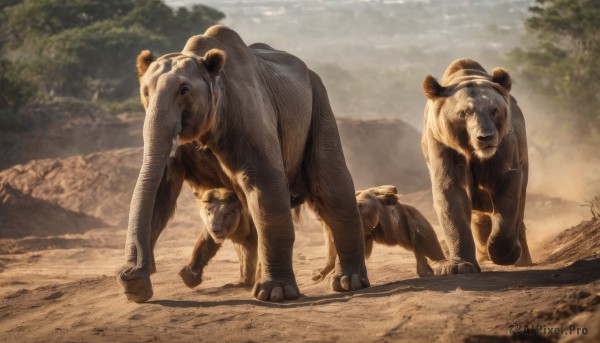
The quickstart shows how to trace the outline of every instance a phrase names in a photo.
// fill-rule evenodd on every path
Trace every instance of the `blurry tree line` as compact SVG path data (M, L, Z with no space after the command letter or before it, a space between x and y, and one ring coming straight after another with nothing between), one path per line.
M553 108L553 113L547 114L556 117L565 123L565 129L576 129L576 132L600 141L600 0L536 0L535 5L529 8L531 15L525 22L529 34L535 38L530 47L514 49L509 55L510 63L518 74L517 79L527 87L532 96L540 96L540 100L550 101L549 108Z
M22 105L33 100L51 100L57 97L73 97L108 104L129 104L139 106L136 93L135 57L140 50L150 49L158 54L180 50L189 36L204 32L206 28L224 18L224 14L214 9L200 5L189 8L172 9L160 0L0 0L0 123ZM525 23L531 37L523 47L513 50L508 56L511 70L519 85L533 97L539 96L540 101L551 101L549 115L564 116L565 123L573 124L584 133L600 136L600 0L536 0ZM383 109L392 114L397 110L385 97L369 92L371 85L334 65L326 65L317 71L331 75L345 108L368 108ZM407 72L400 77L385 74L370 82L381 82L389 85L389 94L396 94L408 84L420 83L422 75L414 75ZM365 97L355 97L357 84L362 85L358 88Z
M136 93L135 57L142 49L149 49L158 54L181 50L189 37L201 33L225 17L222 12L203 5L174 9L159 0L0 0L0 112L13 112L22 105L33 99L51 100L56 97L74 97L89 100L116 102L126 100Z

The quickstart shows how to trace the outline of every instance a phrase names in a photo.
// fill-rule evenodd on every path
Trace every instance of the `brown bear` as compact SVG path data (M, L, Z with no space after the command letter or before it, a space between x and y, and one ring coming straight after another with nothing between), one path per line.
M531 264L523 220L528 176L528 152L524 117L516 101L510 94L511 78L505 69L495 68L490 75L479 63L469 59L460 59L451 63L439 84L430 74L424 81L423 86L427 101L424 113L424 127L422 137L422 148L431 177L434 206L446 237L449 253L448 262L436 266L438 274L472 273L481 271L477 261L489 259L498 265L524 265Z

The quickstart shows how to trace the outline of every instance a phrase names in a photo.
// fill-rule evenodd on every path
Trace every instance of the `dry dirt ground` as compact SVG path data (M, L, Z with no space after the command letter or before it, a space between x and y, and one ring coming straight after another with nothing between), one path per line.
M124 342L253 341L372 342L401 341L414 342L579 341L600 342L600 220L580 222L590 217L585 208L574 202L538 194L529 194L526 219L535 265L527 268L505 267L483 264L481 274L417 278L414 255L397 247L376 246L367 264L372 287L349 293L332 293L326 283L311 281L312 272L323 265L325 254L322 233L314 217L307 213L296 229L294 267L302 295L299 300L280 303L268 303L253 300L248 289L222 287L238 278L238 259L231 244L226 244L205 270L204 282L194 290L188 289L176 274L188 260L201 224L189 189L184 189L176 215L159 240L156 251L158 272L152 276L155 297L143 305L128 302L116 282L113 271L122 264L129 201L141 159L141 148L126 148L70 157L35 160L0 170L0 342ZM418 153L405 147L414 147L418 135L396 122L393 131L389 122L347 123L339 124L353 175L359 175L358 187L387 183L401 183L394 178L410 180L407 185L398 185L404 194L402 201L415 205L436 225L426 179ZM388 167L374 165L364 136L389 135L403 129L408 130L389 147L395 151L403 149L404 159ZM123 128L123 136L138 138ZM26 162L28 156L17 156Z
M122 261L123 249L98 247L55 249L0 256L6 269L0 275L3 298L0 302L0 341L21 342L157 341L161 342L210 341L311 341L315 342L354 341L471 341L511 339L508 326L514 323L552 328L573 326L588 331L585 336L539 334L519 337L536 341L582 338L598 342L600 290L600 255L589 253L567 260L525 268L484 266L482 274L417 278L413 255L397 248L377 247L368 263L372 288L344 294L331 293L325 283L311 281L313 270L321 265L325 254L321 232L313 220L305 218L305 224L298 227L294 256L294 266L302 295L300 300L274 304L252 300L248 290L227 288L222 286L237 279L238 269L237 258L232 245L225 245L205 271L205 281L195 290L186 288L176 273L185 264L192 248L195 228L170 228L158 243L157 254L158 271L153 277L155 296L146 304L136 304L127 301L113 277L113 271ZM101 230L87 232L87 239L97 238L124 242L124 231ZM570 251L593 230L574 233L560 246ZM596 222L594 230L597 243L600 222Z

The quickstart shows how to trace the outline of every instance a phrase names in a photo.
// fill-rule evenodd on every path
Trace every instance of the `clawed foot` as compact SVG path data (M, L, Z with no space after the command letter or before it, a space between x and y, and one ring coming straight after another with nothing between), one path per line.
M149 273L138 267L131 264L127 264L117 270L116 274L117 282L121 285L128 300L138 303L142 303L150 299L153 295L153 291Z
M481 271L478 265L459 259L453 259L441 261L432 261L432 268L435 275L447 275L456 274L477 273Z
M265 301L271 301L276 302L286 300L293 300L299 298L299 290L294 278L293 276L290 280L283 279L279 280L259 281L254 285L253 294L258 300Z
M370 285L364 264L359 268L360 272L356 271L352 272L352 268L343 268L339 263L336 267L336 270L331 279L330 286L331 289L338 292L353 291L369 287Z
M202 272L196 272L192 270L189 266L185 266L179 271L179 275L186 286L193 289L194 288L200 284L201 284L202 280Z

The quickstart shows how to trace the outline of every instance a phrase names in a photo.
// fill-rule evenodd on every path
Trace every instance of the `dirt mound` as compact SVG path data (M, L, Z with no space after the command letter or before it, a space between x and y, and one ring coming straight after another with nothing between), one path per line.
M138 146L142 144L141 134L143 117L124 120L110 116L97 107L92 105L74 101L65 101L49 104L33 104L25 107L18 112L19 120L23 123L20 132L8 131L0 131L0 170L5 168L34 159L63 157L122 147Z
M553 263L568 262L578 260L594 258L600 258L600 220L594 220L585 222L563 231L546 245L549 252L545 262L549 264Z
M131 194L137 178L142 157L142 148L127 148L123 149L97 152L84 156L75 156L57 159L32 160L21 165L16 165L0 172L0 182L7 183L24 194L59 205L65 209L99 218L110 225L126 225ZM29 130L18 137L14 132L0 139L0 154L5 156L0 165L33 158L76 154L92 150L103 150L111 146L122 146L135 142L141 143L141 120L135 123L108 116L96 107L79 103L66 103L29 106L20 113L33 123ZM396 184L401 191L408 192L429 187L429 179L419 146L420 135L414 128L399 120L373 120L369 121L339 120L338 125L349 167L357 186L361 188L384 184ZM27 141L21 138L26 135ZM13 144L5 144L11 140Z
M141 146L143 141L142 136L143 116L131 119L112 117L93 105L67 101L58 103L30 105L22 109L19 114L28 125L24 132L0 132L0 169L35 159L64 157L101 151L110 149ZM401 120L360 120L338 119L338 126L348 165L357 188L364 188L384 184L395 184L403 192L412 192L429 187L429 178L420 147L420 132Z
M421 134L411 126L400 120L359 120L337 119L338 127L344 150L345 158L357 189L362 189L384 184L395 184L400 192L414 192L430 187L429 174L421 150L420 144Z
M128 148L59 159L47 159L30 161L23 165L18 165L0 172L0 184L6 184L28 196L46 201L59 206L67 210L98 218L110 225L122 225L126 223L130 200L142 161L142 148ZM31 211L36 208L30 207Z
M81 233L96 227L107 226L100 220L88 215L68 210L58 205L24 194L7 184L0 183L0 223L0 238L19 238L27 236L45 236L52 234Z

